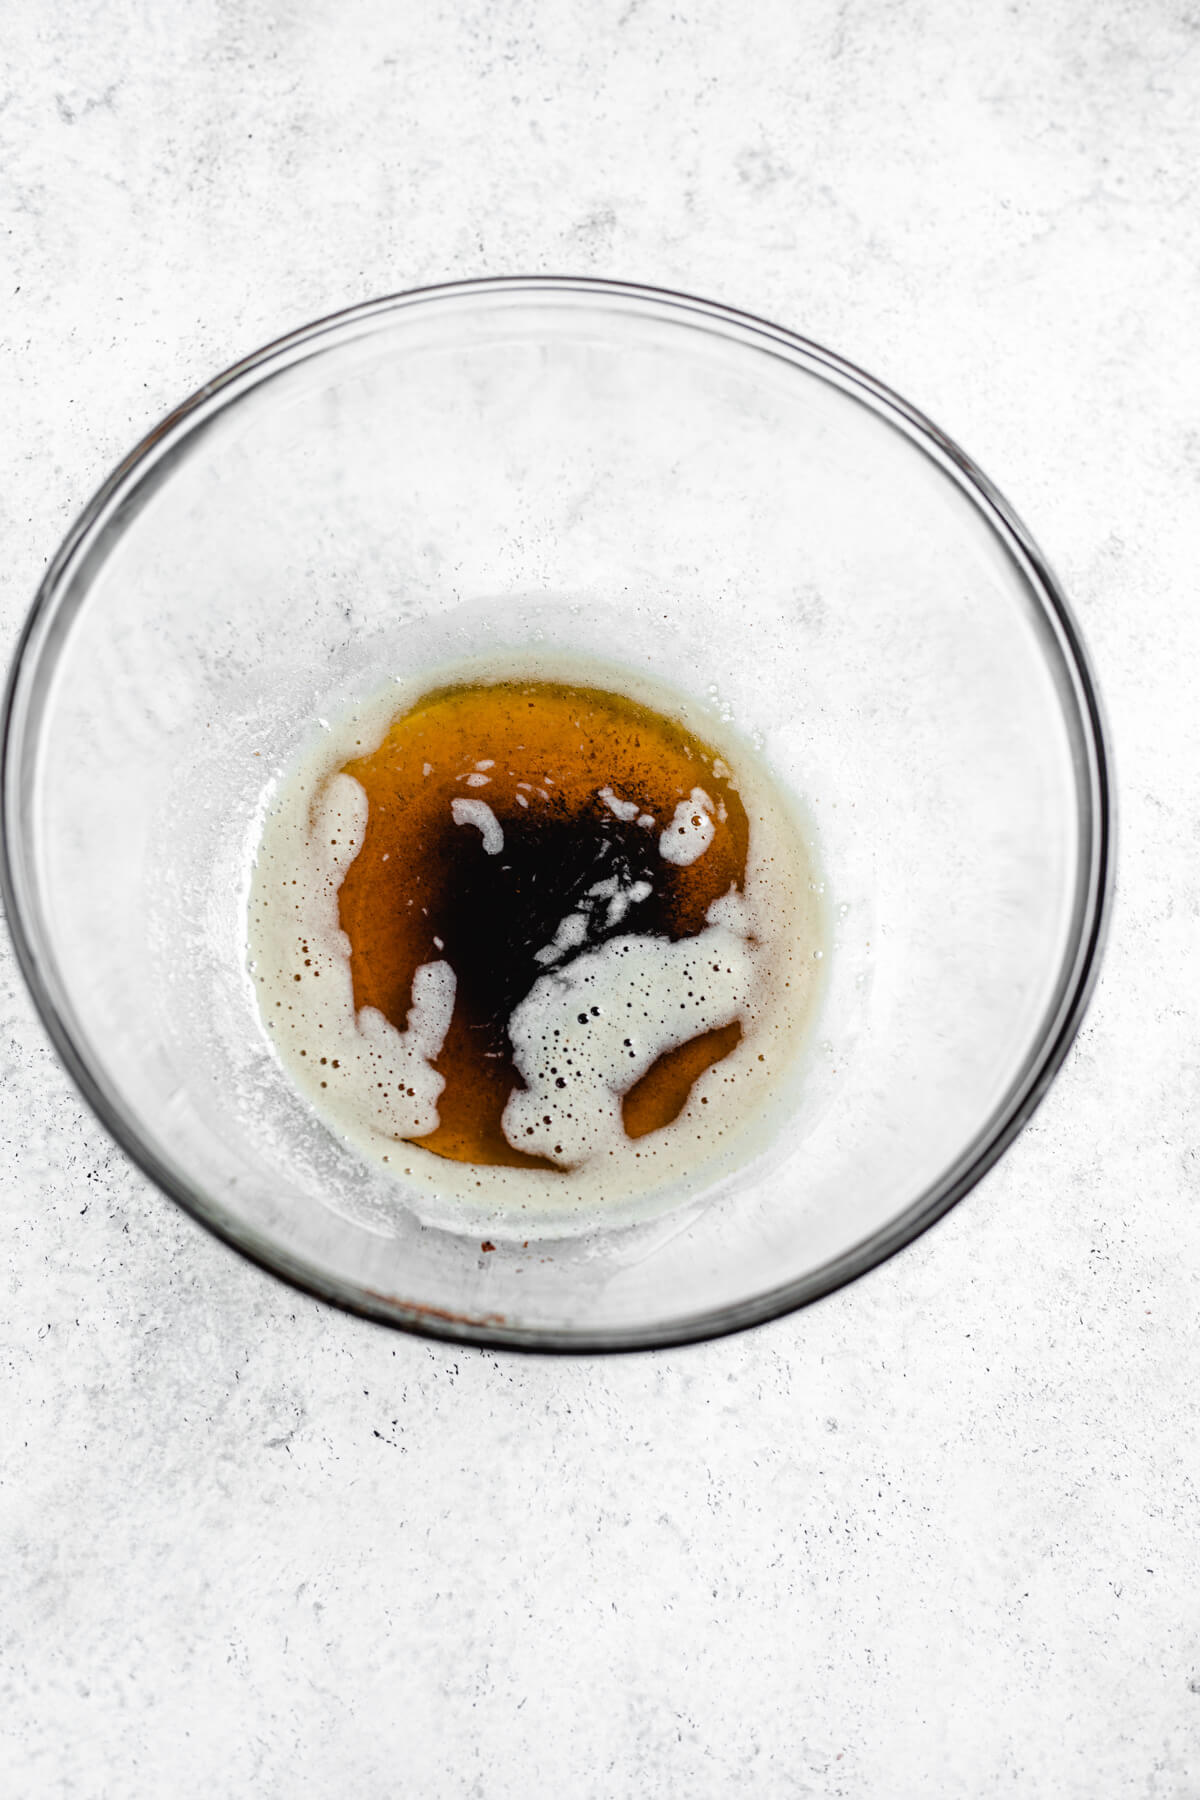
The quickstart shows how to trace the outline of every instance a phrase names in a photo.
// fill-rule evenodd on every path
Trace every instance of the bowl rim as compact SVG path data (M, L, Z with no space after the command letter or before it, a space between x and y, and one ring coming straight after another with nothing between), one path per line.
M408 1332L460 1344L564 1354L628 1351L673 1347L739 1332L809 1305L866 1274L923 1234L981 1180L1025 1126L1051 1086L1077 1034L1097 979L1111 909L1114 823L1109 735L1090 659L1065 594L1031 534L1004 497L960 447L918 409L857 365L799 334L750 313L680 291L627 281L576 275L516 275L482 277L407 289L322 316L238 360L183 400L124 457L78 515L46 570L13 651L0 716L0 892L16 959L55 1050L98 1121L131 1161L199 1224L264 1270L317 1299ZM77 1041L56 988L54 959L43 932L22 829L22 769L38 745L29 710L53 673L66 624L83 597L79 576L124 502L165 459L169 467L202 415L219 413L270 375L314 352L326 337L350 338L373 320L411 308L485 298L489 295L581 299L650 310L674 322L718 328L828 381L898 428L949 475L1023 568L1070 675L1083 758L1075 773L1086 840L1080 856L1080 881L1056 1004L998 1106L939 1180L886 1225L805 1275L737 1303L633 1328L551 1329L511 1325L493 1315L459 1315L357 1286L291 1254L241 1221L160 1157L104 1080L102 1064Z

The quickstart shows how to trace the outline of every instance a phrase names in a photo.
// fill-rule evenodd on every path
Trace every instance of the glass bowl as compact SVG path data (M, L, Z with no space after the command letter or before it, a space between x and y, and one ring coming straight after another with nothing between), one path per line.
M1064 1058L1096 973L1111 863L1103 724L1079 635L1048 567L1002 498L943 434L875 380L791 332L716 304L618 282L540 277L488 280L401 294L316 323L247 358L184 403L122 463L76 524L48 572L19 645L6 699L3 887L18 957L57 1049L106 1128L165 1192L238 1250L315 1295L392 1324L450 1339L550 1350L636 1348L677 1343L747 1326L827 1294L908 1243L968 1191L1026 1121ZM808 811L829 925L828 971L790 1114L765 1151L633 1218L596 1213L573 1231L429 1211L310 1112L270 1052L247 971L245 897L271 786L335 709L457 655L596 655L692 696L699 729L707 716L740 731Z

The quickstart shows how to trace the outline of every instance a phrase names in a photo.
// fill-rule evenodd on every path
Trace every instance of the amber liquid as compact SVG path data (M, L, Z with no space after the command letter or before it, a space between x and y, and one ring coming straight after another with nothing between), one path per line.
M745 809L718 753L674 721L623 696L592 688L547 682L503 682L433 691L393 724L377 750L343 767L367 792L366 838L340 889L340 922L350 941L355 1008L374 1006L403 1032L418 966L445 959L455 972L457 987L449 1032L434 1066L444 1078L437 1129L419 1140L423 1148L461 1162L549 1168L558 1166L513 1148L502 1133L501 1114L518 1080L506 1021L547 967L536 958L569 913L587 914L587 937L559 960L558 968L615 935L633 933L676 940L702 931L711 902L744 885L749 831ZM659 1130L678 1116L697 1077L736 1048L742 1029L736 1021L667 1051L623 1098L623 1124L631 1139ZM662 860L658 838L695 787L713 802L715 832L703 855L684 867ZM502 850L489 855L481 829L454 822L454 800L483 800L504 833ZM605 902L587 891L615 876L624 889L643 880L651 892L610 926ZM653 820L615 817L601 790Z

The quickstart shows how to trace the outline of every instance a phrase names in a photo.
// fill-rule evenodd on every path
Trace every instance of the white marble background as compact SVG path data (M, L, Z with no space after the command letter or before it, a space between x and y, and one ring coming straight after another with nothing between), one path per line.
M58 1069L6 953L0 973L3 1300L0 1318L0 1790L7 1796L525 1796L1152 1797L1200 1795L1200 1198L1197 1193L1200 459L1198 143L1200 20L1193 0L913 0L632 0L387 3L383 0L9 0L0 13L0 607L5 654L59 534L113 463L176 399L243 352L314 315L406 285L499 271L597 272L680 286L779 318L878 372L958 437L1024 513L1064 579L1096 657L1117 747L1122 815L1120 894L1104 977L1078 1048L1034 1124L985 1184L916 1247L826 1304L737 1340L629 1360L525 1360L410 1341L296 1297L200 1234L113 1151Z

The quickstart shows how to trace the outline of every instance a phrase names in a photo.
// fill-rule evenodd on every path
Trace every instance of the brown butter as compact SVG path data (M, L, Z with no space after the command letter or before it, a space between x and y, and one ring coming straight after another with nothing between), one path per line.
M677 722L624 696L589 687L546 682L502 682L434 690L393 723L378 749L343 766L367 793L366 837L340 889L340 922L350 941L354 1005L376 1007L399 1031L405 1028L415 970L425 963L447 960L458 981L452 1020L435 1067L445 1080L437 1128L418 1142L436 1154L463 1162L551 1168L557 1165L512 1148L501 1129L501 1114L518 1078L506 1022L546 967L535 959L569 912L588 913L588 939L557 966L617 935L636 933L674 940L701 932L711 902L745 883L749 830L745 809L718 753ZM743 1029L736 1021L667 1051L623 1098L623 1123L630 1138L647 1135L677 1118L697 1077L734 1050ZM695 787L703 789L716 813L713 841L694 863L677 867L661 858L658 838ZM588 898L588 889L615 876L627 888L639 879L652 883L650 895L609 928L604 899ZM502 851L489 856L480 830L453 819L454 799L482 800L505 833ZM654 820L651 827L616 817L599 794L606 789Z

